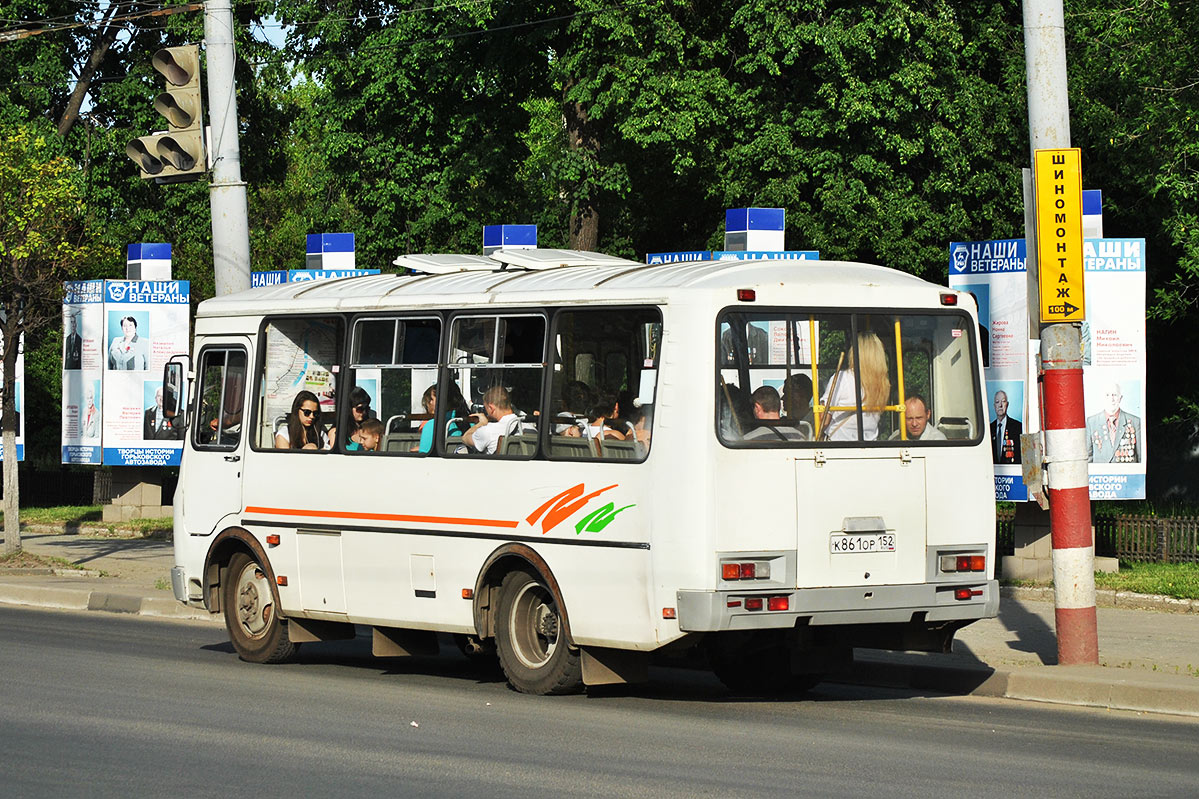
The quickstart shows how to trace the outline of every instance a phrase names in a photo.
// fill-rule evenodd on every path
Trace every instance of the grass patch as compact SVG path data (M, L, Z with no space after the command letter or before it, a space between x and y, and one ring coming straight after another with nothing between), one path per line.
M73 526L82 526L88 528L94 535L98 529L100 535L123 536L131 534L141 536L151 536L155 534L170 534L173 527L173 519L169 517L146 519L136 519L113 523L103 523L103 511L100 505L90 506L62 506L46 508L22 508L20 512L20 520L23 526L37 525L62 526L69 529ZM0 510L0 526L2 526L4 515Z
M1121 562L1120 571L1116 573L1097 573L1095 579L1097 588L1160 595L1183 599L1199 599L1199 564L1191 563L1131 563Z
M173 530L173 519L169 517L145 519L136 519L123 522L112 526L118 529L128 529L145 534L164 531L169 532Z
M1119 573L1095 572L1095 588L1164 596L1181 599L1199 599L1199 563L1142 563L1121 561ZM1003 585L1021 587L1039 587L1052 586L1052 581L1042 583L1034 581L1005 579L1000 578Z
M89 506L61 506L45 508L20 508L20 519L23 524L59 524L100 522L102 518L102 507L98 505ZM3 522L4 514L0 509L0 523Z
M85 568L60 557L46 556L29 552L25 550L18 550L16 552L0 555L0 569L58 568L63 569L81 570Z

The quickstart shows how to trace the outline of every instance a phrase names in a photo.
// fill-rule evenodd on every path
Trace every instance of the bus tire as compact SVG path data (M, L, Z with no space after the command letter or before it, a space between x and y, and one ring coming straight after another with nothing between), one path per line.
M527 572L519 570L508 573L501 584L495 627L496 648L502 668L511 686L517 691L537 695L578 693L583 687L580 651L570 643L558 605L552 593L539 578Z
M278 611L277 598L262 566L250 555L244 552L236 552L230 560L227 579L223 587L222 605L227 629L234 648L243 660L258 663L280 663L292 659L300 645L290 642L285 623Z

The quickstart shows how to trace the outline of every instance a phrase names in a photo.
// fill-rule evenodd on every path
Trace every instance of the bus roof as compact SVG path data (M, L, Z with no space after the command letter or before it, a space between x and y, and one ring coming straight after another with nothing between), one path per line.
M198 308L198 317L260 315L270 312L323 312L362 311L385 308L445 304L457 306L494 303L533 304L544 302L548 294L566 301L663 301L680 293L746 289L764 291L783 286L816 290L803 301L823 305L847 302L841 291L867 305L924 304L935 302L935 293L946 289L909 274L876 265L839 261L762 260L758 261L704 261L652 266L605 256L589 261L574 251L528 250L493 254L489 260L476 256L403 256L396 261L414 266L423 259L439 268L439 273L410 275L384 274L265 286L206 300ZM495 269L479 268L485 259L495 263Z

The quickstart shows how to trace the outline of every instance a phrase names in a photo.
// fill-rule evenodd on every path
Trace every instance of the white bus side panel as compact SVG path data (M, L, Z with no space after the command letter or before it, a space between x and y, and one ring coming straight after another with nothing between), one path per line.
M281 545L267 549L277 574L287 574L289 585L278 590L286 613L374 624L464 632L473 632L472 603L461 596L463 588L473 588L487 557L504 544L519 541L544 558L561 590L577 644L648 648L657 644L649 607L650 565L648 518L651 509L646 464L600 464L506 461L490 458L432 458L250 451L244 469L247 526L261 540L271 532L281 534ZM585 525L587 517L606 508L607 512ZM337 479L321 479L335 468Z

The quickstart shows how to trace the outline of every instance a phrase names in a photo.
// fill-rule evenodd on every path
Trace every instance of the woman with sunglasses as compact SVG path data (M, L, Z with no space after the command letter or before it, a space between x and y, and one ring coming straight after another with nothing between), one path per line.
M316 395L310 391L302 390L296 395L291 411L286 420L286 424L279 429L275 437L276 448L289 449L327 449L324 427L321 423L321 413L319 401Z

